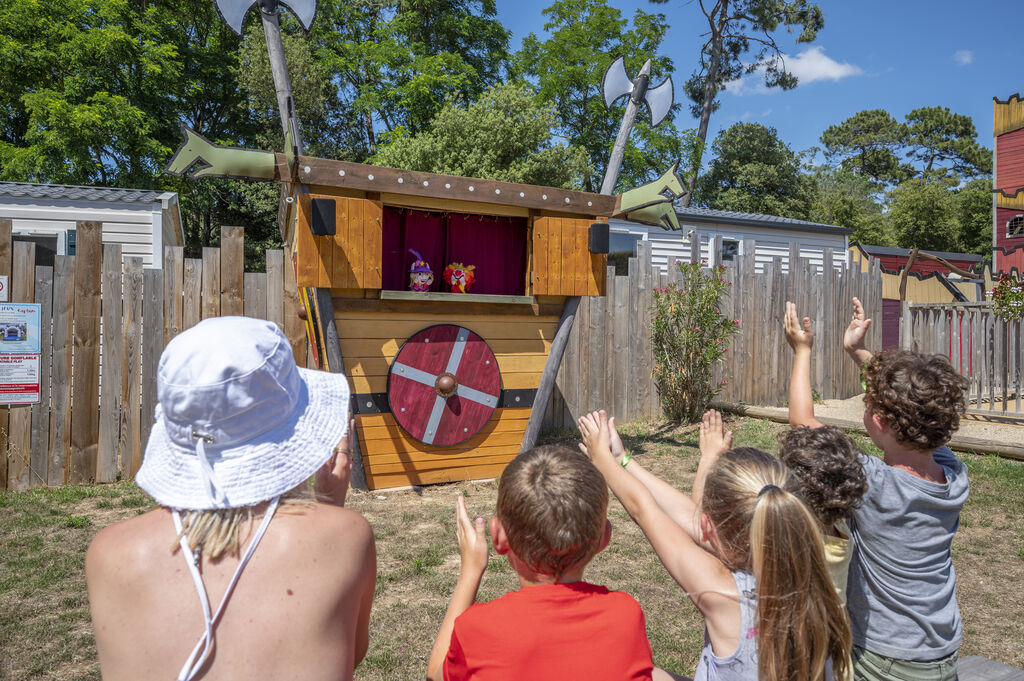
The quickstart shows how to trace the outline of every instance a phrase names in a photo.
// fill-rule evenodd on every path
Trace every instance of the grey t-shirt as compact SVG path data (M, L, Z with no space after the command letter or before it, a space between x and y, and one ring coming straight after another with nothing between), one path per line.
M928 661L947 657L958 650L961 638L961 618L956 598L956 578L950 551L952 539L958 527L960 511L969 494L967 468L947 447L940 447L933 452L934 460L945 470L945 484L929 482L888 465L878 458L861 455L868 487L860 508L855 511L849 523L854 547L848 582L847 599L854 645L884 656L913 661Z

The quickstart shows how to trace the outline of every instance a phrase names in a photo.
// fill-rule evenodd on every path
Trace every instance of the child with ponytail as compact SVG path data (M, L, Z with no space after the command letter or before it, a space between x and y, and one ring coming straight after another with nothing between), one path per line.
M625 453L613 423L603 411L590 413L579 420L583 449L632 518L640 526L669 572L689 596L706 621L705 642L694 681L824 681L847 678L851 639L847 617L834 589L824 559L819 522L798 497L799 483L773 455L750 447L731 448L731 433L723 434L721 416L713 410L706 413L700 428L700 460L691 498L645 470Z

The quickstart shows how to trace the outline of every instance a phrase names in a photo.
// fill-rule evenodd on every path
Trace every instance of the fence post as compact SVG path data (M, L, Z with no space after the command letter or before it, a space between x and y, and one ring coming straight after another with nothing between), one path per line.
M35 302L40 304L41 312L40 316L41 330L40 347L41 351L40 368L40 403L33 406L31 411L32 427L30 454L31 473L30 478L30 486L47 486L49 477L48 469L50 446L49 440L50 424L50 384L52 339L51 338L54 271L52 267L36 267Z
M116 479L118 471L119 441L122 376L121 368L123 351L122 306L122 247L118 244L106 244L102 250L102 323L99 447L96 477L97 482L111 482Z
M8 436L8 485L11 490L24 490L29 488L31 463L30 449L31 443L31 405L11 405L10 410ZM10 280L11 293L10 297L11 301L29 303L34 301L35 244L28 242L14 242L12 276Z
M5 406L0 406L0 491L8 488L8 442L9 408ZM8 277L10 283L12 253L12 219L0 219L0 275Z
M95 480L97 474L99 434L99 344L101 313L100 284L102 259L101 244L102 225L98 222L82 221L77 223L76 236L75 299L73 345L71 411L71 444L68 482L77 483Z
M911 336L912 330L911 314L908 301L903 300L901 304L899 344L900 349L905 350L910 350L912 342Z

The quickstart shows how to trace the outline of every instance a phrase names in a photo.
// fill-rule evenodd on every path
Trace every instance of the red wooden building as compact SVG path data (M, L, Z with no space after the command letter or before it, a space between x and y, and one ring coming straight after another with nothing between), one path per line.
M1004 101L994 98L994 198L993 272L1008 272L1014 269L1024 273L1024 101L1018 93Z

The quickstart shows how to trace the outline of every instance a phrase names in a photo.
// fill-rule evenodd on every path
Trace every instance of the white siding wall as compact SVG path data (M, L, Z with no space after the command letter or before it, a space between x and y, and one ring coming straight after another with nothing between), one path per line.
M153 266L153 245L154 213L159 214L161 204L99 202L91 201L47 201L22 197L0 197L0 217L13 219L13 233L54 234L75 228L77 220L99 221L103 223L102 242L122 244L122 256L141 256L145 267ZM156 267L160 267L163 262L156 262Z
M791 242L799 243L802 256L821 268L825 248L833 248L833 260L837 267L848 259L848 240L846 236L793 230L788 230L783 226L776 228L764 228L747 226L703 224L683 224L682 234L613 218L610 222L610 230L614 233L627 233L636 235L651 242L653 262L664 271L672 261L690 259L690 244L685 235L693 228L701 235L701 258L710 260L711 242L716 235L739 242L739 253L743 252L743 240L754 240L756 248L756 267L759 272L777 256L781 259L784 272L788 270L788 256Z

